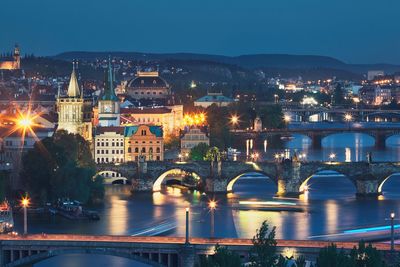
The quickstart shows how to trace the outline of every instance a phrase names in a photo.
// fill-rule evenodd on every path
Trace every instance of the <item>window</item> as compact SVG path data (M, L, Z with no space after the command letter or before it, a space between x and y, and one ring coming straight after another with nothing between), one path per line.
M144 146L141 151L142 153L146 153L146 148Z
M115 154L115 150L112 150L112 154Z
M157 147L156 149L156 153L160 153L160 147Z
M147 132L146 130L142 130L141 133L142 136L144 136L148 133Z
M97 154L100 154L100 150L97 150Z
M120 146L123 146L123 142L120 142Z
M100 146L100 142L97 142L97 146Z
M149 149L149 153L153 153L153 148L151 146Z
M104 146L104 142L103 143L102 141L101 146Z
M101 154L104 154L104 150L101 150Z
M131 147L128 147L128 153L131 153Z
M109 146L109 144L110 143L106 142L106 146Z
M112 141L112 147L116 146L115 145L114 141L113 143Z
M157 156L156 159L158 162L160 160L160 156Z
M135 153L138 153L139 151L138 147L135 147Z
M123 154L123 150L120 150L120 154Z

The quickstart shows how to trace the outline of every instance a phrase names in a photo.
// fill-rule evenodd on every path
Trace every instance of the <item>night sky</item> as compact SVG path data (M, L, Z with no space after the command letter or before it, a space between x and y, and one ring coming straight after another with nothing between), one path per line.
M311 54L332 56L350 63L391 63L400 64L400 0L230 0L56 0L1 0L0 7L1 26L0 31L0 51L10 51L16 42L20 44L22 51L39 55L53 55L61 52L74 50L93 51L187 52L229 55L263 53Z

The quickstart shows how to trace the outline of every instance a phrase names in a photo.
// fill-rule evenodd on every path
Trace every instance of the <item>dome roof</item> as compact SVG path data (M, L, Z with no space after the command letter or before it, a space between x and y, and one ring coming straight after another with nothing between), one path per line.
M158 76L139 76L129 81L127 85L128 88L163 88L163 87L167 88L168 86L167 82L165 80Z

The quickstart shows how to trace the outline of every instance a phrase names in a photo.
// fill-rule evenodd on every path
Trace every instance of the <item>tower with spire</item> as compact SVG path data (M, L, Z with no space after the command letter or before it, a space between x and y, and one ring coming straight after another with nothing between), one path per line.
M104 90L99 99L98 106L99 113L98 114L99 122L99 126L120 126L120 105L119 100L115 93L114 87L114 83L113 72L111 64L111 60L109 59L108 67L107 71L105 75Z
M70 133L79 134L87 140L92 140L92 125L91 121L92 117L92 111L91 100L84 97L83 90L81 90L79 86L75 68L75 63L73 63L73 69L71 74L69 83L67 91L67 95L62 95L58 92L57 100L58 122L58 126L57 130L65 130Z

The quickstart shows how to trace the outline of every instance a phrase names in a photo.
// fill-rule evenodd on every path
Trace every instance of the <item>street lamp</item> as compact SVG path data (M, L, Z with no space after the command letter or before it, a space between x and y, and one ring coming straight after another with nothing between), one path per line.
M30 201L28 197L24 197L23 199L22 197L21 204L23 208L24 214L24 235L27 235L27 207L29 206L30 202Z
M251 157L254 162L256 162L259 156L259 154L258 153L255 153L251 154Z
M239 119L238 115L235 114L231 116L230 121L232 125L234 130L236 130L236 125L238 124L239 120Z
M288 128L288 124L291 122L291 118L290 115L285 114L283 119L285 123L286 127L287 128Z
M350 129L350 123L352 119L352 115L348 113L346 114L345 114L344 118L345 120L348 124L348 128Z
M186 227L185 240L185 244L189 244L189 208L186 208Z
M391 227L391 252L394 252L395 248L394 247L394 223L395 213L393 212L392 211L390 215Z
M278 99L280 97L276 94L274 94L275 105L276 104L278 103Z
M336 158L336 154L335 153L331 153L329 156L331 162Z
M180 162L182 162L182 155L181 152L178 156Z
M210 208L211 220L210 237L210 238L214 238L214 224L215 226L214 219L214 215L217 204L216 201L212 200L210 200L208 204L209 210Z

